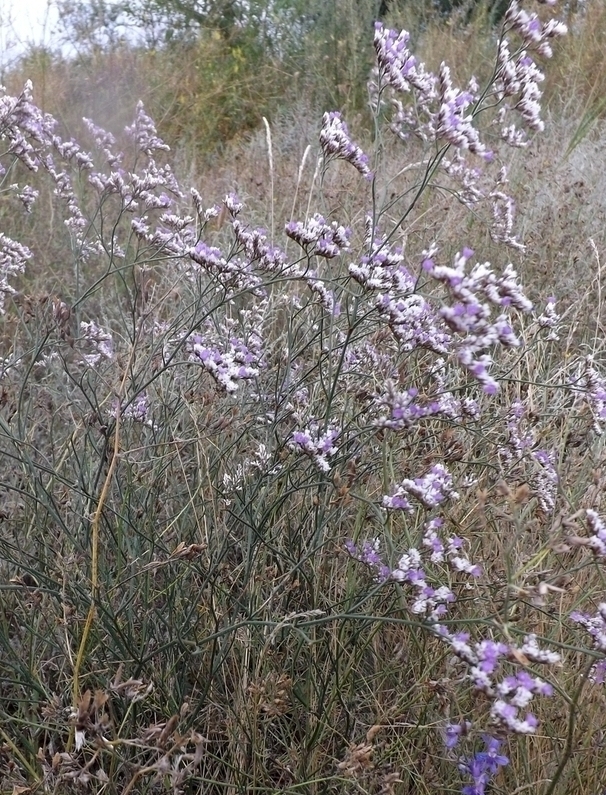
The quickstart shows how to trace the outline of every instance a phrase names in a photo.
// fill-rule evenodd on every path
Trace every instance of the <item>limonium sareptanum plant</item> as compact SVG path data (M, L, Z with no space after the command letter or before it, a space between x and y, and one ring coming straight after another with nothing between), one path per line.
M94 671L138 659L137 675L123 683L117 671L111 688L132 703L151 698L144 661L154 653L135 654L124 635L121 600L137 577L196 560L197 587L212 594L214 635L185 611L191 638L153 641L167 653L189 642L197 654L208 640L265 628L258 667L294 623L307 641L325 626L369 616L389 589L396 594L400 625L427 634L427 656L444 660L447 697L432 720L464 793L481 793L509 762L504 746L513 736L535 734L539 722L533 705L551 694L561 658L543 633L496 618L489 598L492 564L473 557L470 538L460 531L468 505L493 472L524 480L542 518L555 516L559 484L555 450L540 448L525 401L511 390L511 374L526 347L558 339L554 298L535 314L512 264L499 268L481 260L464 239L451 254L429 239L417 252L404 250L404 235L439 187L486 221L493 241L517 257L525 249L514 233L514 208L501 158L505 147L525 148L542 128L539 59L566 27L513 4L504 19L490 81L456 87L445 63L434 75L412 55L408 34L375 25L376 66L369 85L378 143L384 127L404 142L421 139L425 156L408 171L411 181L393 200L378 151L370 158L352 138L339 112L325 113L320 134L321 166L344 160L357 170L369 201L363 229L351 229L317 213L287 223L282 242L246 222L243 204L234 193L208 207L197 189L185 190L166 161L167 148L141 104L121 150L115 137L86 120L87 144L61 139L56 122L33 105L31 87L0 102L2 189L33 213L39 192L27 183L27 170L49 180L61 211L73 264L73 280L64 293L42 303L37 334L14 334L2 356L0 386L21 396L1 419L6 495L19 495L15 522L1 538L2 555L12 566L28 565L62 604L81 605L77 623L64 609L71 702L69 738L56 717L55 736L28 771L51 787L107 778L101 750L114 758L132 708L112 724L101 697L82 694ZM132 791L143 776L168 777L175 790L197 776L204 782L206 744L190 711L201 686L192 679L174 713L186 728L175 740L176 720L131 742L137 767L122 791ZM15 284L34 256L32 249L0 232L0 306L7 322L22 302ZM606 418L606 386L592 358L585 358L567 385L574 409L587 402L597 432ZM40 553L15 539L28 521L57 542L70 576L40 565ZM596 510L583 513L591 535L567 538L568 548L587 546L598 558L606 555L606 531ZM341 764L332 745L332 776L364 776L374 731L367 746L355 746ZM572 620L590 633L595 653L605 651L603 604L595 616L575 611ZM325 769L312 753L297 769L280 769L293 786ZM100 646L107 630L123 651L86 668L87 655ZM253 753L229 762L248 787L256 777ZM57 682L36 684L48 703L67 699ZM195 441L214 422L222 440L199 449ZM157 584L161 604L185 574ZM96 743L95 768L77 762L90 743ZM27 779L27 754L12 737L21 774ZM271 564L280 575L265 583L254 568ZM479 439L493 451L493 461L476 460ZM293 597L293 578L306 580L309 595ZM553 792L564 768L555 762L546 792ZM226 568L235 570L228 588L214 591ZM35 409L43 399L54 403L47 422ZM202 531L209 520L198 503L212 505L213 532ZM353 592L343 568L350 565L359 573ZM278 698L264 716L285 718ZM605 678L599 659L587 676ZM251 700L260 687L237 684ZM287 257L287 239L297 244L297 256ZM312 703L298 694L312 724ZM285 667L293 652L283 637ZM209 681L221 671L214 656ZM225 651L224 670L234 671Z

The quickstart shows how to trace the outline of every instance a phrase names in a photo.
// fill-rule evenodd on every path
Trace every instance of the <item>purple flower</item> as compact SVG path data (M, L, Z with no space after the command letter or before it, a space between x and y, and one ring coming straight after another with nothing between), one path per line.
M135 121L132 126L126 127L126 131L135 141L139 149L150 157L158 150L170 151L170 147L159 138L157 132L156 128L152 120L145 112L143 103L140 100L137 104Z
M408 48L410 36L408 32L403 30L399 33L392 29L385 28L382 23L376 22L375 27L374 44L376 53L380 80L399 92L407 93L414 89L427 101L435 95L435 77L425 71L424 64L419 64Z
M462 795L485 795L486 787L498 772L500 768L509 764L509 758L499 753L502 740L484 734L483 739L485 746L485 751L476 752L472 757L461 760L458 769L472 778L472 783L464 786L462 790Z
M412 508L406 496L412 495L427 508L435 508L447 499L458 500L459 494L454 490L452 477L445 466L441 464L435 464L427 474L419 478L403 480L393 495L383 497L383 507L390 509L401 508L409 512Z
M338 112L326 112L323 117L323 122L320 134L320 143L325 156L332 156L343 159L350 163L365 177L371 179L373 175L369 167L369 160L360 147L351 140L347 126Z
M439 79L437 85L439 108L436 115L435 126L435 132L436 138L443 139L457 148L466 149L489 161L493 155L481 142L478 130L473 125L473 116L464 112L478 99L473 93L453 88L449 68L443 62L440 67Z
M603 426L606 421L606 380L599 372L595 365L593 355L586 356L581 364L579 375L574 385L580 390L580 399L587 404L593 417L593 430L598 435L602 435L603 431Z
M391 573L389 568L382 559L380 553L380 541L376 537L372 542L368 541L364 541L359 547L350 539L345 542L345 548L352 557L373 569L375 573L375 577L378 582L386 582L389 578Z
M339 430L333 427L323 432L320 431L318 422L313 421L306 430L293 432L289 444L290 449L297 452L301 452L310 457L319 470L326 473L330 471L330 464L328 459L337 453L338 449L335 443L340 434Z
M351 230L335 223L327 224L323 216L315 214L306 223L291 221L286 225L285 230L287 236L299 243L304 248L312 247L310 251L318 256L329 259L337 256L348 249L350 244Z
M472 728L472 723L468 721L465 721L459 724L447 724L444 730L444 744L447 749L451 749L455 747L463 736L467 735Z

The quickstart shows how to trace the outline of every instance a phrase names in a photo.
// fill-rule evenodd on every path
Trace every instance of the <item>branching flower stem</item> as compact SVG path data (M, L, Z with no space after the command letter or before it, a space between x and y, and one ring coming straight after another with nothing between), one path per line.
M577 709L579 700L586 683L588 682L590 672L594 665L595 661L593 657L590 657L586 664L581 676L579 685L574 693L570 703L570 709L567 729L566 744L561 756L560 762L544 794L545 795L553 795L556 787L573 753L574 733L577 715Z
M121 406L127 379L132 367L137 345L136 340L132 347L129 359L124 369L123 375L118 389L115 413L115 423L112 455L108 469L91 523L91 584L90 588L91 600L72 673L72 704L74 711L77 711L80 698L80 672L86 651L88 638L95 618L99 589L99 568L98 570L100 526L103 508L107 499L112 479L117 466L120 448ZM75 738L75 725L68 740L68 751L70 751Z

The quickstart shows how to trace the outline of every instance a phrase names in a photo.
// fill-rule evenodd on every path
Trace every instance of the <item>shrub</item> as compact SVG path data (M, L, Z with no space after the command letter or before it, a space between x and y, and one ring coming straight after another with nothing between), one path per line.
M600 436L606 416L606 387L595 355L561 356L555 298L535 311L510 263L497 268L471 251L464 227L457 251L424 236L424 219L438 199L457 202L490 233L495 248L522 258L504 163L512 147L523 150L541 129L539 59L566 28L513 5L504 18L492 75L485 86L456 87L445 63L434 75L412 56L407 35L377 24L374 39L377 67L369 83L376 153L367 156L337 111L323 115L317 178L322 184L334 168L355 170L369 212L353 228L315 211L275 232L272 196L269 231L247 223L243 204L233 193L209 207L196 189L185 192L167 161L167 148L141 104L122 141L87 121L88 144L61 139L53 119L33 105L29 84L18 97L3 96L0 111L6 225L20 205L35 218L39 186L52 184L68 278L62 293L28 294L29 247L3 233L0 238L3 318L0 415L3 463L0 544L3 577L0 630L2 787L104 792L291 791L484 791L496 779L506 791L535 786L545 793L587 791L603 777L603 764L595 753L597 704L605 643L600 562L606 554L606 533L601 517ZM389 130L405 146L418 137L425 154L392 176L382 160L382 136ZM266 129L273 177L271 129Z

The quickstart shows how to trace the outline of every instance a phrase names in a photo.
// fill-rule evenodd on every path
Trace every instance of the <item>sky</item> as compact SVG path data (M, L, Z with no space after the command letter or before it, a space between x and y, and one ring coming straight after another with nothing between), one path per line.
M0 0L0 62L6 64L25 50L28 44L53 44L53 34L57 19L57 11L52 0Z

